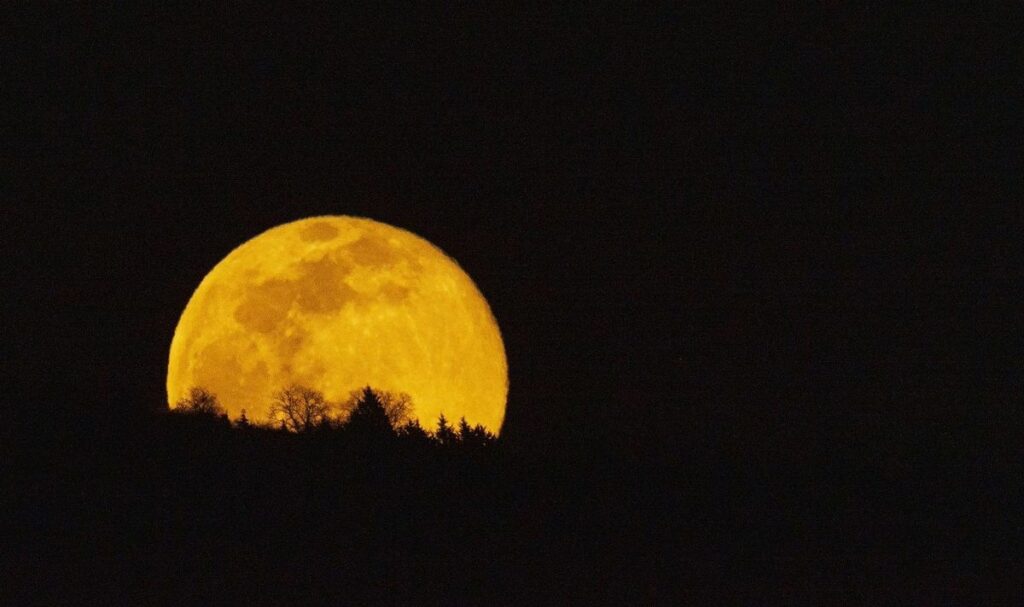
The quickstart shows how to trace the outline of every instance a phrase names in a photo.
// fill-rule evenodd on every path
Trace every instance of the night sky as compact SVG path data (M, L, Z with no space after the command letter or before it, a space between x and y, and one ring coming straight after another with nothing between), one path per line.
M50 470L3 493L21 500L20 560L30 596L48 586L77 597L81 584L66 575L111 566L125 585L166 571L168 598L203 578L209 545L246 559L252 538L270 543L240 579L258 579L290 553L272 544L291 519L267 527L246 500L271 510L307 490L281 468L282 497L261 489L262 465L281 455L271 437L250 460L241 434L204 455L202 440L163 417L168 352L176 323L198 282L233 248L273 226L313 215L361 215L412 231L455 258L486 296L503 334L511 374L501 474L480 509L472 476L459 477L462 515L449 518L444 483L417 498L436 523L506 530L492 539L454 539L411 565L482 572L512 604L537 604L518 589L598 591L594 579L616 585L628 604L683 604L680 588L808 592L815 605L859 595L874 605L896 584L912 589L910 604L937 604L956 593L970 605L1000 602L973 589L1011 588L1019 594L1021 533L1022 327L1021 14L859 6L842 10L692 9L662 11L609 4L555 9L374 7L363 10L246 7L11 9L0 37L0 154L4 407L16 415L2 430L16 473ZM372 478L311 493L326 509L308 520L345 527L328 512L349 503L356 521L408 520L401 502L362 503L346 496L376 491ZM360 545L358 531L306 554L343 560L366 549L369 572L395 555L385 527ZM238 472L177 474L175 452L236 462ZM461 549L506 555L512 575L485 560L460 562ZM419 487L398 463L395 488ZM323 474L347 479L346 462L333 461ZM310 591L284 569L285 588ZM189 556L178 579L178 540ZM211 526L194 534L188 515Z
M744 441L756 435L770 448L816 450L840 442L987 444L1012 455L1009 439L1021 426L1021 115L1019 37L1014 16L856 7L845 11L691 10L657 12L614 4L541 12L493 8L329 10L127 8L23 11L4 28L3 201L5 382L14 408L30 416L44 403L73 415L119 414L164 408L167 355L176 321L201 278L234 247L272 226L311 215L362 215L418 233L456 259L486 295L503 333L511 372L505 437L544 449L571 427L590 449L609 443L673 453L676 428L695 425Z

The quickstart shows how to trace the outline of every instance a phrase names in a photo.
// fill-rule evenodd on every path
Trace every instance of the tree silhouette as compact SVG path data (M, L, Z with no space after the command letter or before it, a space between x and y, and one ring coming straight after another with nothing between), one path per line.
M385 399L379 393L368 386L361 391L355 393L347 405L350 411L346 425L347 428L364 433L380 433L385 434L394 432L394 427L385 405Z
M461 445L469 449L481 449L490 446L496 439L495 435L489 432L481 423L471 427L464 417L461 417L459 425L458 438Z
M297 433L309 431L326 425L330 420L331 404L326 401L322 392L305 386L294 384L277 392L273 403L268 414L268 418L272 423L277 422L283 429Z
M441 446L450 446L455 445L458 441L458 436L447 420L443 412L439 416L435 438Z
M219 402L215 394L203 387L196 386L191 388L188 396L177 401L175 410L183 413L214 416L225 416L226 412Z
M368 387L353 391L347 401L340 407L349 420L355 411L361 406L380 406L391 428L397 429L412 420L413 405L410 396L405 393L393 393Z
M397 393L393 393L382 391L375 391L385 411L385 413L392 427L396 428L408 422L412 419L413 406L410 396L403 392Z
M430 443L432 439L431 435L420 425L419 421L415 419L411 419L396 429L399 436L418 443Z

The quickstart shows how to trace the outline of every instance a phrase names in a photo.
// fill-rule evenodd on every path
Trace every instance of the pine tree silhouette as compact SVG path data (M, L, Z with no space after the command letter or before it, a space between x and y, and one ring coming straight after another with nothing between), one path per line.
M346 426L349 430L361 433L372 434L394 434L394 430L383 403L381 399L373 389L368 386L363 389L356 402L349 416Z
M469 449L480 449L489 446L497 438L480 424L474 426L470 426L465 417L461 417L459 425L458 438L461 445Z
M452 446L458 443L458 436L447 420L443 412L439 416L435 438L441 446Z

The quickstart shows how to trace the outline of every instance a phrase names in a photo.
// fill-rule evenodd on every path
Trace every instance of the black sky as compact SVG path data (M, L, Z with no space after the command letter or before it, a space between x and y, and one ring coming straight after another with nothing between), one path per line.
M162 407L166 357L176 320L198 282L232 248L271 226L318 213L363 215L416 232L456 258L487 296L504 334L512 376L507 435L549 438L566 423L585 425L598 434L662 432L708 408L730 424L777 427L804 437L825 428L891 423L896 437L923 423L952 427L982 414L1019 423L1020 361L1020 93L1020 46L1012 16L859 7L837 13L723 9L658 12L612 5L550 11L384 7L364 11L271 9L34 9L15 16L4 37L4 182L5 305L10 316L4 371L17 403L57 401L78 412Z

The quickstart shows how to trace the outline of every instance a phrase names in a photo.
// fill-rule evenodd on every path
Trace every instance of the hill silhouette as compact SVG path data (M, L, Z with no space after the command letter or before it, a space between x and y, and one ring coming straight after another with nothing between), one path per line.
M920 442L885 443L886 434L858 431L859 443L842 442L834 430L818 441L796 429L780 436L781 425L726 426L727 416L694 410L686 427L674 426L640 441L569 431L562 442L540 451L497 437L483 428L444 419L430 429L402 416L389 418L386 406L394 397L368 388L355 394L344 414L294 431L257 420L227 420L200 390L204 406L130 417L59 418L42 411L3 443L12 447L4 496L14 514L10 544L17 556L3 571L5 604L298 604L687 604L708 601L771 604L808 600L825 604L878 603L900 597L939 602L1010 589L1022 519L1005 499L1018 481L1019 461L981 457L969 428L963 442L931 442L939 436L922 427Z

